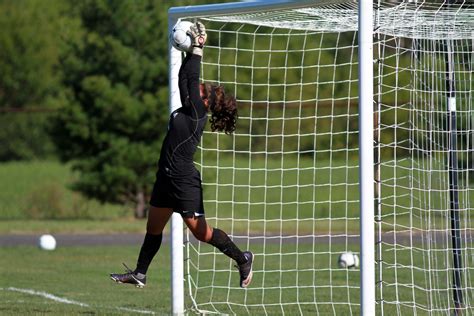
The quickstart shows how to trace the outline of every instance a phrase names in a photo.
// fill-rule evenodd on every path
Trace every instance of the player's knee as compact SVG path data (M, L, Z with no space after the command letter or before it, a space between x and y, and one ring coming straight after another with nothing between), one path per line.
M194 231L193 234L195 238L202 242L209 242L212 236L212 234L207 230L202 230L200 231Z

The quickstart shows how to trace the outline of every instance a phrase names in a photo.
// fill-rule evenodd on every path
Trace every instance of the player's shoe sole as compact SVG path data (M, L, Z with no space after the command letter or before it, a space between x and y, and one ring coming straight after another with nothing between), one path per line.
M236 267L239 269L240 277L240 287L243 288L247 288L250 284L252 280L253 274L253 268L254 256L252 252L248 251L247 251L243 254L247 257L248 261L245 263Z
M141 288L145 287L146 283L146 276L142 279L137 277L134 272L130 269L124 264L122 265L124 265L126 269L126 273L122 274L110 274L110 279L118 283L125 284L131 284L137 287L137 288Z
M131 277L127 280L123 281L124 276L123 275L115 274L111 274L110 276L111 280L115 281L116 283L127 284L131 284L138 288L142 288L145 287L146 284L140 281L139 279Z

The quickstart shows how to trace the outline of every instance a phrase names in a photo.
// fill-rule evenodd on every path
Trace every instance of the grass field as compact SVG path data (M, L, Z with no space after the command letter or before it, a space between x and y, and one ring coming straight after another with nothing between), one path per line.
M202 173L206 186L205 190L206 208L210 224L224 229L234 236L294 236L326 234L329 239L335 236L359 235L357 168L337 162L318 161L315 168L311 168L312 161L305 159L298 161L299 168L282 169L281 161L237 160L235 170L227 168L232 162L222 158L217 166L205 165ZM358 252L358 245L338 242L315 243L307 242L297 243L269 238L264 243L250 245L257 256L253 286L246 290L238 288L238 274L228 259L214 253L210 246L192 243L188 261L190 276L184 288L194 291L197 283L200 289L192 297L201 309L230 313L258 315L266 314L344 315L359 314L359 270L339 269L336 264L338 253L347 249ZM108 279L108 273L122 271L121 261L134 266L139 246L123 246L59 247L55 252L43 252L35 247L21 246L0 248L0 298L0 315L103 315L168 314L170 310L169 249L165 244L152 265L147 288L142 290L115 284ZM104 205L87 199L69 190L68 185L76 176L67 167L56 162L2 163L0 169L0 234L31 234L50 233L89 234L144 233L145 221L133 219L131 211L116 205ZM384 171L389 179L382 197L385 209L390 211L383 218L385 232L410 232L408 227L425 227L428 214L430 227L436 227L442 238L425 236L425 240L415 238L415 242L430 241L429 245L384 244L382 265L384 314L422 315L429 314L425 308L431 302L442 310L451 303L449 286L451 271L448 234L441 234L449 228L449 221L443 209L432 214L419 206L418 213L414 213L408 208L411 192L406 189L409 169L402 166L398 169L388 167ZM466 252L465 281L469 282L474 278L469 249ZM445 200L436 189L428 195L433 205L441 205ZM462 201L473 201L472 188L461 192ZM472 228L472 217L463 212L463 227ZM472 292L466 298L473 302ZM189 295L185 303L191 307ZM295 162L290 159L283 162L291 164ZM193 254L195 246L201 248Z
M136 246L119 246L61 247L51 252L42 251L35 247L25 246L0 248L0 265L3 269L0 279L0 315L136 315L145 314L168 315L170 310L169 247L165 244L152 264L148 274L147 285L143 290L127 285L116 284L109 279L108 273L122 271L121 261L133 266L138 250ZM225 313L260 315L359 315L359 269L346 270L337 267L337 253L342 249L341 245L332 245L331 252L326 246L301 244L299 256L288 256L293 246L267 245L267 251L274 254L279 248L285 256L262 256L263 250L262 245L254 245L252 249L257 254L252 285L246 290L238 288L238 275L231 262L222 255L202 255L200 265L202 272L193 276L191 284L198 281L202 288L194 297L200 309ZM424 271L403 269L399 271L388 268L384 276L385 315L429 315L423 306L427 306L429 299L435 298L438 306L449 307L449 287L431 292L426 289L432 280L427 279ZM413 263L409 253L396 253L400 266ZM441 271L436 278L448 280L447 272ZM422 256L414 259L416 264L421 266ZM392 262L394 254L387 253L386 259ZM320 252L314 254L304 253L315 249ZM188 295L186 305L191 308L191 302ZM189 284L187 280L185 287L187 292ZM416 305L410 303L416 297Z
M52 252L46 252L33 247L20 247L0 248L0 265L9 269L0 276L0 315L7 315L134 315L152 313L160 315L168 314L170 310L169 248L164 246L150 268L147 285L144 289L137 289L131 286L116 284L108 279L108 272L120 272L123 259L133 265L138 247L60 247ZM299 279L301 287L298 291L294 286L283 292L283 297L275 287L290 282L294 277L287 272L280 276L282 280L271 274L263 275L262 270L264 265L262 257L257 258L253 286L247 290L238 289L238 274L234 268L232 273L226 272L216 273L215 288L201 292L197 299L224 303L227 298L248 306L234 306L233 311L239 314L248 308L252 315L260 315L265 312L258 305L264 302L284 305L269 306L266 311L272 314L279 314L283 311L290 314L298 314L297 294L300 300L317 302L309 306L302 306L302 311L306 314L313 314L316 310L323 315L335 308L343 314L356 313L358 301L358 270L340 270L331 271L324 269L324 261L328 258L321 258L320 272L301 272ZM267 259L265 265L266 269L275 269L280 261ZM229 265L230 261L221 255L218 269ZM312 278L318 278L315 288L305 289L303 285L311 282ZM218 289L231 278L232 286L230 290ZM328 278L333 288L328 288ZM295 263L287 261L287 267ZM222 310L230 310L216 304ZM257 246L255 252L262 252ZM311 279L305 280L310 273ZM205 278L199 281L206 283ZM334 306L328 302L335 302Z
M56 234L60 233L79 234L100 234L104 233L108 234L119 233L144 233L147 222L143 219L140 220L131 218L116 218L118 219L104 220L81 219L75 220L70 219L68 220L0 220L0 234L38 234L47 233Z
M56 250L51 252L42 251L35 247L21 246L0 248L0 264L2 271L0 278L0 315L137 315L141 313L131 311L153 312L157 314L166 314L170 311L169 250L166 246L151 266L146 289L137 289L131 286L122 286L111 281L107 275L111 272L119 272L123 270L121 262L126 261L132 266L136 259L137 247L120 247L116 246L106 247L60 247Z
M72 191L67 187L75 180L75 175L68 166L55 161L30 161L28 162L12 162L0 164L0 219L4 220L25 219L75 219L79 218L86 219L111 219L131 216L123 206L107 204L102 204L96 201L87 199L78 193Z
M310 233L358 232L359 212L358 168L343 161L314 161L308 157L297 160L293 157L282 160L246 159L228 159L210 160L202 168L206 212L213 223L225 229L243 233L256 233L260 232L293 234L297 225L299 234ZM102 204L85 198L67 187L76 177L67 166L53 161L0 163L0 233L42 232L45 228L53 232L142 232L144 223L133 219L133 211L121 205ZM424 211L425 199L429 199L432 207L439 210L430 215L441 220L446 216L442 211L446 206L446 193L439 193L447 188L434 186L428 195L422 190L409 190L409 169L406 161L397 164L398 168L387 166L382 170L385 178L382 189L382 211L387 222L397 222L396 226L389 226L388 230L412 226L410 203L414 203L413 208L420 214ZM467 207L464 203L474 200L474 190L467 187L460 192L461 207ZM442 179L446 174L433 172L432 177ZM285 220L285 227L281 228L281 219Z

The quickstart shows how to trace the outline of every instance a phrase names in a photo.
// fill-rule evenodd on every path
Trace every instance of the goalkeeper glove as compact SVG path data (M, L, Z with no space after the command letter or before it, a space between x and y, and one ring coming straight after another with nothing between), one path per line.
M191 26L189 31L188 32L192 39L193 46L192 51L193 54L201 56L203 55L203 48L205 43L207 39L207 36L205 27L201 22L197 22L192 26Z

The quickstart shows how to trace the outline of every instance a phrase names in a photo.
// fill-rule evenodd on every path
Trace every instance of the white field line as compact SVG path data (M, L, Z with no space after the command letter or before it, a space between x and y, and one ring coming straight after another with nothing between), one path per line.
M76 305L83 307L91 307L88 304L75 301L63 298L41 291L37 291L30 289L22 289L13 287L9 287L1 290L4 290L23 293L32 295L39 296L61 303Z
M92 307L91 305L84 303L64 298L59 297L49 293L42 291L38 291L30 289L24 289L12 287L6 288L0 288L0 290L10 291L14 292L18 292L31 295L44 297L44 298L52 300L56 302L67 304L75 305L83 307ZM121 307L113 307L116 309L123 311L139 313L144 314L150 314L154 315L155 312L147 310L141 310L129 308Z

